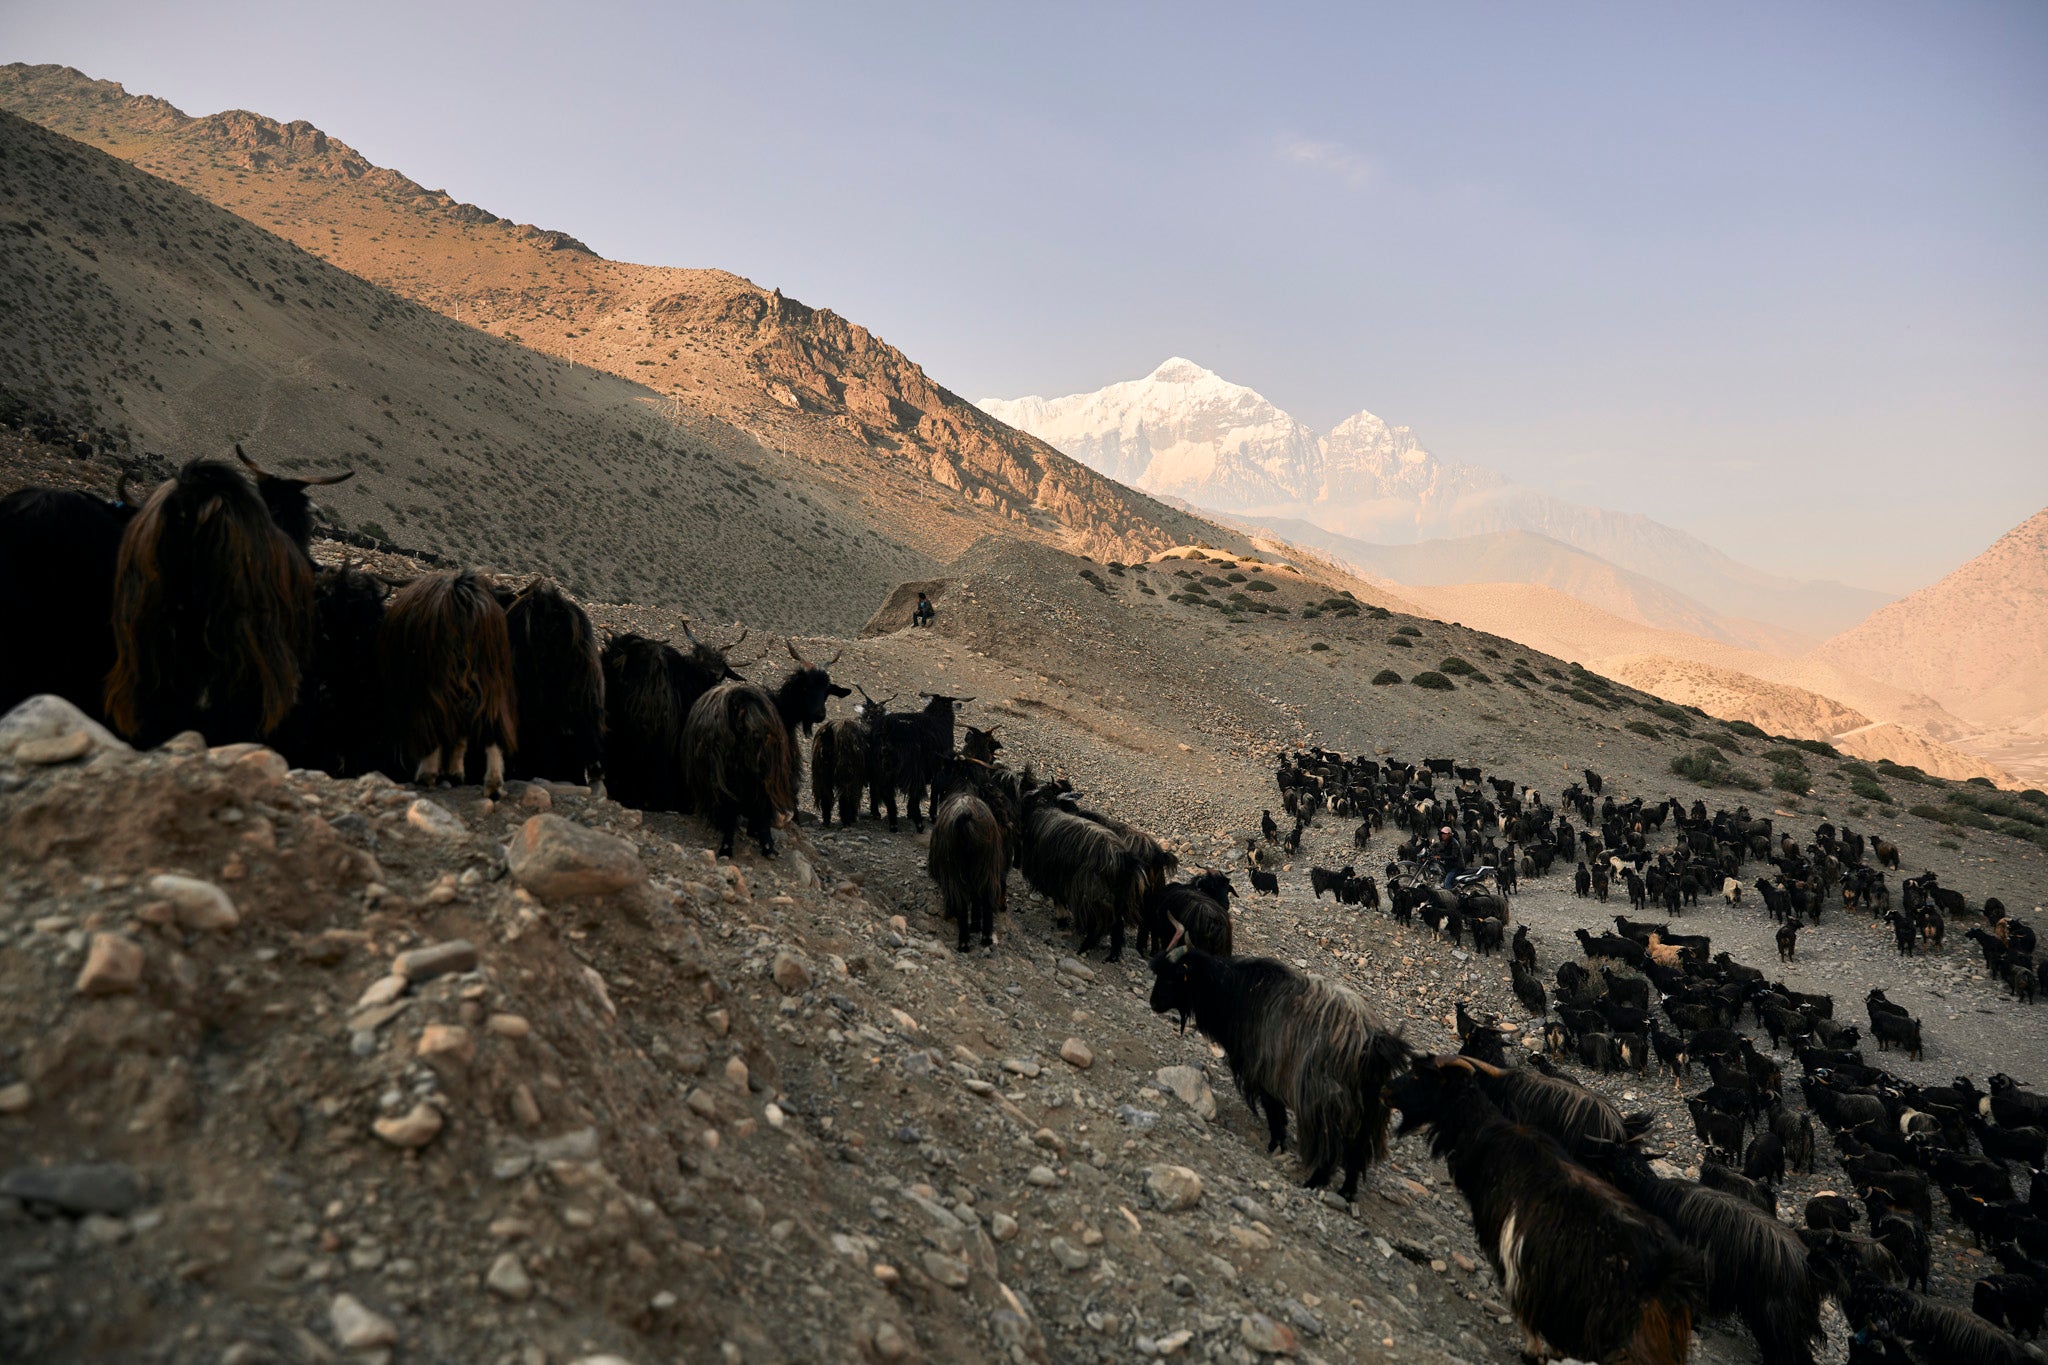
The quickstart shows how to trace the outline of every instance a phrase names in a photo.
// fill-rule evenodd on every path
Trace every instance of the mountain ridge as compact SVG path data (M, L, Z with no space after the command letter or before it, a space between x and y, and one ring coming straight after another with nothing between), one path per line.
M1834 583L1791 580L1743 564L1696 537L1638 514L1572 503L1511 481L1496 471L1440 459L1423 447L1411 427L1391 425L1364 409L1320 435L1251 389L1176 356L1143 377L1060 398L980 399L979 407L1117 478L1199 508L1263 518L1288 516L1359 541L1406 542L1507 531L1535 531L1696 599L1715 611L1821 639L1845 629L1888 600L1883 594Z

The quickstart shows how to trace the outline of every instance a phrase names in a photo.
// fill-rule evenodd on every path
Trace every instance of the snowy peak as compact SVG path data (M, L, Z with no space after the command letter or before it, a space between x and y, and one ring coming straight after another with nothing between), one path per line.
M1261 518L1294 518L1357 540L1392 543L1524 531L1546 536L1706 602L1715 610L1821 639L1855 623L1886 600L1881 595L1832 584L1794 582L1738 564L1699 539L1644 517L1570 502L1510 481L1496 471L1435 458L1408 427L1392 425L1363 409L1320 435L1249 387L1233 383L1187 358L1176 355L1142 378L1058 398L983 399L978 405L996 419L1038 437L1068 455L1123 483L1221 512Z

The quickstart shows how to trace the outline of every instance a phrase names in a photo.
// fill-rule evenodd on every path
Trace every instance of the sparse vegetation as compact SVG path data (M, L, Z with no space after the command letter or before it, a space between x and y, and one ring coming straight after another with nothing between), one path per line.
M1725 728L1733 734L1752 739L1769 739L1769 734L1751 722L1738 720L1724 722Z
M1391 669L1383 669L1370 680L1373 685L1380 686L1399 684L1404 681L1400 674Z
M1703 746L1696 750L1675 756L1670 760L1669 769L1673 774L1704 786L1728 786L1750 791L1762 790L1763 783L1752 775L1733 767L1719 750L1710 746Z
M1653 725L1643 720L1631 720L1623 727L1629 731L1654 740L1662 738L1664 734Z
M1331 648L1327 643L1320 641L1315 641L1310 646L1311 652L1325 652Z
M1446 691L1455 690L1455 684L1441 672L1433 671L1426 671L1416 675L1410 680L1412 685L1431 690L1441 690Z
M1398 634L1390 638L1388 642L1390 646L1399 648L1410 649L1414 647L1412 640L1402 635Z
M1419 637L1423 634L1420 629L1411 625L1404 625L1397 628L1395 633L1400 636L1415 637Z
M1478 669L1471 663L1459 656L1448 656L1439 663L1438 671L1451 676L1467 676L1478 673Z

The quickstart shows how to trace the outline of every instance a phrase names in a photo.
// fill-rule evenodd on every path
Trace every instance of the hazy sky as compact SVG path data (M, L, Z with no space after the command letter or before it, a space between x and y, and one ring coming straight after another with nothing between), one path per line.
M236 106L315 123L373 159L498 213L573 232L608 257L727 268L867 324L965 397L1088 390L1184 353L1323 427L1361 406L1416 429L1429 448L1570 496L1660 517L1764 567L1904 590L1939 575L2048 501L2048 4L1452 4L1384 6L994 5L235 4L0 1L0 59L63 62L202 114Z

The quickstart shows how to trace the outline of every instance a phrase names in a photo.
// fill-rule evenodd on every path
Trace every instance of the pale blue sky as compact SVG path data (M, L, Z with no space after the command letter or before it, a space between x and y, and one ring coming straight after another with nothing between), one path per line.
M1577 498L1655 515L1766 568L1907 590L1957 564L2048 501L2048 6L2040 3L1276 6L402 4L0 3L0 59L63 62L202 114L233 106L313 122L382 163L499 213L569 231L618 259L728 268L865 323L965 396L1065 393L1144 373L1170 353L1193 357L1321 427L1362 406L1415 428L1430 448Z

